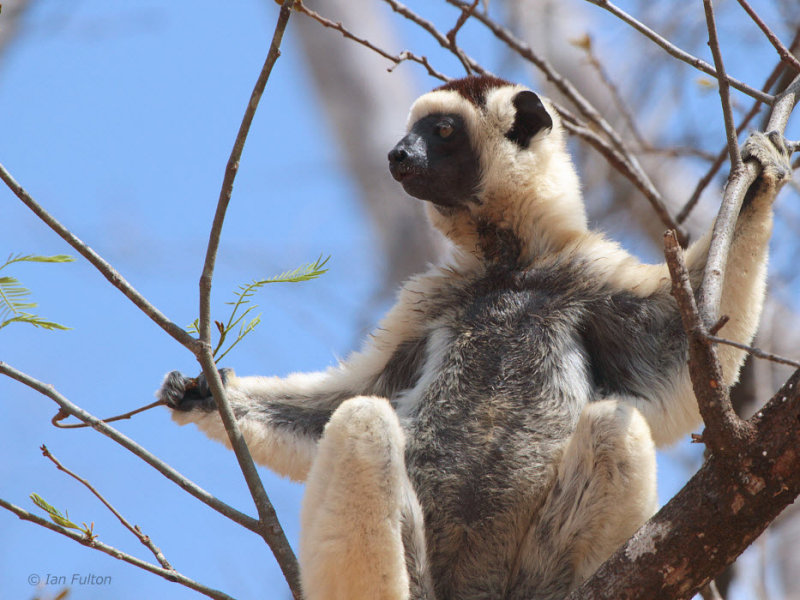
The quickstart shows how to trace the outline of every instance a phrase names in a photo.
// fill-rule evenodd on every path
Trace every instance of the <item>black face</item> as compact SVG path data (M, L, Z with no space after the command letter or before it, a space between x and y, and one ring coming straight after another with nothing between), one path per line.
M440 206L453 207L463 205L474 196L478 188L480 165L477 155L471 145L463 118L455 114L431 114L417 121L409 132L388 154L391 174L411 196L434 203Z

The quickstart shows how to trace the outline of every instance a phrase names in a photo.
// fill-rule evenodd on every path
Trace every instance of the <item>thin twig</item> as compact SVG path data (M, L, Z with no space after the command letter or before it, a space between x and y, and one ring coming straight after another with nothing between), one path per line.
M630 15L607 0L586 0L589 2L606 10L638 31L657 44L672 56L719 80L720 77L713 67L704 61L682 50ZM755 89L731 77L726 77L727 82L733 87L742 92L767 104L773 103L775 97Z
M199 342L181 327L170 320L146 299L107 262L100 255L78 238L32 198L0 163L0 177L12 191L30 210L79 253L87 259L111 284L119 290L159 326L171 336L184 346L193 352L197 352Z
M454 53L469 71L483 75L489 73L479 63L467 55L464 51L457 47L457 53L452 46L446 35L440 32L433 23L423 18L396 0L384 0L394 11L417 25L427 32L438 42L440 46ZM476 18L481 13L475 13ZM465 4L464 9L470 6Z
M103 543L95 539L89 539L84 535L59 526L27 511L5 500L0 497L0 507L4 508L17 515L20 519L32 522L50 530L70 538L83 545L98 550L118 559L160 576L169 581L177 583L194 590L216 600L234 600L231 596L219 591L201 584L172 569L160 567L123 552L116 548Z
M700 291L699 310L705 323L710 326L717 318L729 252L738 215L746 193L754 182L761 170L761 165L754 161L748 161L729 178L717 218L715 222ZM793 108L800 98L800 75L798 75L786 90L776 96L766 130L783 132Z
M456 43L456 35L473 13L478 4L479 0L474 0L471 6L463 9L455 25L445 36L448 40L450 45L450 50L457 56L464 67L468 76L472 74L472 70L465 56Z
M105 498L85 479L63 466L61 462L55 458L46 446L42 445L40 448L44 456L54 463L57 468L82 484L106 506L122 524L126 528L138 538L140 542L150 550L164 569L174 570L161 551L152 541L149 536L143 534L138 526L131 525L115 508L109 501Z
M726 145L720 150L706 174L699 180L691 196L677 215L676 220L682 224L688 217L691 212L695 207L702 193L717 174L719 170L725 162L725 158L729 156L729 152L727 142ZM754 105L742 121L737 129L737 138L752 119L760 112L761 103L756 100Z
M347 39L349 39L369 49L390 61L395 63L386 70L391 72L401 63L407 61L413 61L424 66L430 75L445 82L451 79L430 66L428 59L424 56L419 56L409 51L403 51L397 55L393 55L377 46L368 40L357 36L349 30L340 22L335 22L310 9L300 2L297 2L295 6L297 11L306 15L313 19L326 28L330 28L340 32Z
M241 512L213 496L137 443L73 403L56 391L54 387L44 383L0 361L0 373L5 375L29 387L54 401L65 411L88 424L94 429L105 435L136 455L171 481L175 483L190 494L216 511L253 532L260 533L259 524L257 520Z
M290 546L258 474L253 460L226 395L211 351L210 308L210 294L217 252L227 208L231 199L234 182L249 129L273 67L280 54L280 46L295 0L285 0L281 7L268 53L251 95L225 169L225 173L210 233L206 255L199 283L199 326L201 351L195 354L201 364L234 452L259 515L259 532L271 549L296 600L300 600L301 594L297 560Z
M718 153L716 158L705 175L699 180L691 196L679 213L676 218L679 223L683 223L694 208L703 192L724 163L728 148L727 143ZM741 134L750 122L760 111L762 104L760 100L754 100L752 107L737 127L737 136ZM784 69L784 63L778 62L761 88L766 93L775 85ZM800 30L798 30L790 46L791 49L797 48L800 43Z
M785 47L774 33L758 15L746 0L738 0L739 3L756 24L762 31L770 42L774 46L780 57L784 62L792 66L800 75L800 62L790 51L786 46Z
M147 405L122 414L100 420L105 423L108 423L131 418L132 416L159 406L167 404L162 400L157 400ZM51 420L51 424L57 428L68 429L75 429L89 427L88 423L76 423L64 424L60 422L71 415L63 410L59 410Z
M773 362L795 367L800 369L800 361L797 361L777 355L763 351L758 348L754 347L727 339L718 337L709 333L705 337L712 342L728 345L745 351L753 356Z
M665 256L672 282L672 293L676 300L689 344L689 371L701 415L706 426L702 440L714 454L724 454L734 449L750 427L737 416L731 405L728 387L724 385L721 366L717 357L716 349L707 342L707 333L696 304L695 297L683 253L672 231L667 231L664 236Z
M580 124L580 121L565 117L565 113L561 108L557 107L562 117L562 124L566 131L583 139L602 155L612 167L618 171L636 186L652 203L654 199L645 192L647 188L647 182L641 179L638 172L634 171L623 155L592 130ZM688 243L688 237L684 228L678 227L675 231L682 246L685 247ZM669 216L664 206L665 213L658 213L664 223L664 215ZM669 222L674 226L677 226L672 222L670 217Z
M596 72L602 84L604 85L611 95L612 100L625 124L638 145L645 149L652 149L644 138L636 124L629 108L623 99L618 88L594 51L594 47L592 37L588 33L571 43L585 52L588 63Z
M429 62L426 56L419 56L407 50L403 50L398 56L399 61L394 65L386 69L389 73L393 72L397 66L403 62L409 60L419 63L425 67L429 75L446 83L453 79L436 70Z
M712 4L710 0L703 0L709 39L709 43L717 72L719 74L718 85L724 119L728 150L732 171L737 172L742 168L742 158L739 150L735 126L731 106L729 88L716 29Z

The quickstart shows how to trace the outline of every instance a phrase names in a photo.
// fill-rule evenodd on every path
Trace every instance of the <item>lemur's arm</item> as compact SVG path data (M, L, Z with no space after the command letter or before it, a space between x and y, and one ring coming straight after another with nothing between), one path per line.
M333 411L346 399L364 395L388 397L407 386L405 380L413 376L422 357L421 318L413 308L413 289L406 289L364 348L336 366L322 372L293 374L286 377L237 377L230 368L221 371L227 396L255 460L282 474L297 480L304 480L316 451L317 442ZM173 411L173 417L179 424L194 423L210 437L228 445L228 439L204 377L188 378L176 371L167 375L157 394Z
M648 421L657 444L670 443L698 426L701 422L687 369L687 343L676 304L671 295L669 274L665 265L652 266L634 265L627 261L620 261L620 272L611 278L611 284L622 290L592 307L596 316L589 319L585 334L596 384L601 394L618 394L634 403ZM764 170L749 192L739 215L729 255L719 313L731 317L721 332L726 338L748 344L755 334L763 303L767 265L768 246L772 223L772 203L779 188L790 176L789 156L782 138L775 135L753 134L744 146L743 157L747 160L759 160ZM710 231L687 250L686 260L695 291L699 288L711 238ZM745 356L743 351L721 344L717 349L726 385L734 384Z

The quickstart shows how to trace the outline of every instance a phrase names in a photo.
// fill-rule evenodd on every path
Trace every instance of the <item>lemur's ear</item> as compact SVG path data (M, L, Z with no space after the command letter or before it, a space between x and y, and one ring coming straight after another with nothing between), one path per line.
M517 144L522 148L527 148L532 137L541 130L552 128L552 119L537 95L530 91L521 91L513 98L512 103L516 110L515 119L512 127L504 136Z

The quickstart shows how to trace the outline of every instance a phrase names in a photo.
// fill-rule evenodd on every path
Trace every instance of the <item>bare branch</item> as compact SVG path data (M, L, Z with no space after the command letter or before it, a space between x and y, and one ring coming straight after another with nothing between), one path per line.
M128 298L160 327L180 343L193 352L197 352L199 342L181 327L170 320L148 301L107 262L91 248L78 238L32 198L0 163L0 177L17 197L35 214L56 233L85 258L114 286Z
M273 67L280 54L280 46L295 0L285 0L281 6L269 51L251 95L228 160L210 235L199 287L200 292L199 325L201 350L196 355L201 364L234 452L259 514L258 532L270 547L295 598L300 600L301 594L297 560L288 542L256 469L255 465L227 398L211 352L210 307L210 297L214 268L223 224L232 193L234 182L249 129Z
M567 131L583 139L593 147L616 169L639 189L651 203L651 205L663 223L676 226L662 201L657 197L651 194L652 189L645 180L640 177L640 173L634 170L622 154L592 130L582 125L580 121L560 106L555 106L562 117L562 124ZM688 242L688 236L683 228L678 227L675 231L682 246L686 246Z
M668 231L664 236L665 255L672 281L672 292L678 304L683 324L689 343L689 370L699 409L706 427L702 440L714 454L723 455L736 450L739 443L749 432L747 424L736 415L731 404L727 386L723 382L722 370L714 347L707 343L707 334L696 305L694 293L682 251L672 231Z
M800 445L800 370L797 370L781 389L749 422L756 435L738 449L735 456L712 455L681 491L676 495L578 589L569 596L569 600L669 600L677 598L689 598L744 551L782 510L796 499L800 490L800 471L797 467L797 449Z
M456 46L451 44L450 40L436 28L434 24L414 12L404 5L394 0L384 0L393 10L405 18L416 24L431 35L442 47L450 51L461 61L468 73L474 72L482 75L488 73L481 65L471 58L462 50ZM464 9L468 10L470 6L465 4Z
M128 419L133 416L140 413L165 404L164 400L157 400L147 405L127 412L122 414L106 418L100 420L105 423ZM89 427L88 423L73 423L65 424L60 422L71 416L67 412L60 410L55 414L51 420L51 424L57 428L68 429L75 429Z
M460 49L456 43L456 35L473 13L479 1L480 0L474 0L472 4L467 8L464 8L455 25L446 35L450 45L450 50L458 57L465 69L467 75L472 75L472 70L462 51Z
M148 548L154 555L163 568L170 570L174 570L161 551L152 541L149 536L143 534L138 526L133 526L85 479L63 466L59 460L55 458L46 446L42 445L40 448L44 456L54 463L57 468L82 484L106 506L122 524L126 528L138 538L140 542Z
M800 362L763 351L758 348L736 342L725 338L721 338L710 333L705 336L709 341L727 345L743 350L752 355L762 359L777 363L800 368Z
M71 402L63 396L52 386L37 380L5 363L0 360L0 373L8 376L53 400L65 411L88 424L94 429L105 435L130 451L193 496L218 512L249 530L260 534L259 524L257 520L239 511L216 498L157 457L126 436Z
M709 43L717 72L719 74L718 85L724 119L728 150L732 171L737 172L742 166L742 160L737 141L736 129L733 118L730 99L729 88L716 30L711 0L703 0L709 38Z
M700 290L699 311L705 323L711 325L717 318L722 287L724 280L729 250L737 218L746 193L760 172L761 166L753 161L749 161L732 174L725 189L723 200L714 227L706 265ZM776 97L766 131L784 131L791 112L800 97L800 74L794 80L787 89Z
M724 162L728 147L727 144L720 151L706 174L700 178L696 187L691 196L679 213L676 219L679 223L683 223L695 206L699 200L700 196L717 173ZM757 115L761 108L762 104L760 100L755 100L751 108L742 120L737 128L737 136L741 133L750 122ZM779 61L768 77L761 89L766 92L772 88L778 80L784 70L784 64ZM794 49L800 45L800 30L798 30L789 48Z
M794 68L800 75L800 62L780 41L774 33L764 22L746 0L738 0L738 2L761 30L776 49L782 61Z
M178 583L216 600L234 600L233 598L222 592L203 585L174 570L157 566L128 554L94 539L89 539L84 535L59 526L0 498L0 507L4 508L15 514L21 519L35 523L43 527L70 538L83 545L103 552L113 557L160 576L169 581Z
M586 0L606 10L634 28L661 47L670 55L719 80L720 76L708 63L682 50L630 15L607 0ZM767 104L773 103L775 97L755 89L735 79L726 76L726 80L731 86L744 93Z
M286 537L273 506L267 495L229 402L227 400L224 387L209 347L201 355L199 359L222 420L259 515L259 521L256 531L265 541L273 553L296 600L301 600L302 596L300 585L299 570L297 560Z
M231 197L235 178L239 167L239 163L252 120L274 64L280 54L279 47L295 0L286 0L281 7L278 20L268 54L252 92L227 163L209 239L202 275L200 281L200 342L210 344L210 289L222 227Z
M594 51L594 46L592 37L588 33L571 43L585 52L587 62L596 72L600 80L610 94L616 108L636 143L644 149L652 149L640 132L628 105L623 99L618 87L614 82L599 58Z
M340 22L334 22L324 17L306 6L300 2L296 4L296 10L308 16L316 21L326 28L330 28L340 32L345 38L353 41L369 49L395 64L387 70L391 71L404 61L412 61L423 65L431 76L446 82L451 79L433 68L426 57L417 55L409 51L404 51L397 55L393 55L375 45L367 39L358 37L350 31Z

